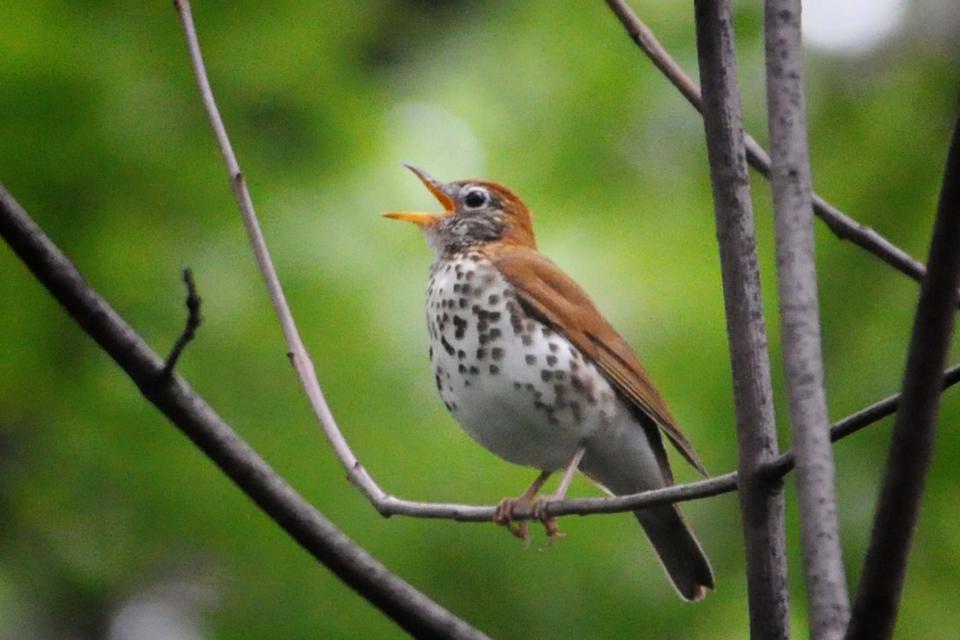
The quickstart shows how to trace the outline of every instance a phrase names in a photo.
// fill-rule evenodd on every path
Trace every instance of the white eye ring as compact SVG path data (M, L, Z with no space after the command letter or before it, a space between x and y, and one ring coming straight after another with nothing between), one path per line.
M466 208L471 209L478 209L487 205L489 201L489 195L486 190L479 187L474 187L467 190L463 197L463 201Z

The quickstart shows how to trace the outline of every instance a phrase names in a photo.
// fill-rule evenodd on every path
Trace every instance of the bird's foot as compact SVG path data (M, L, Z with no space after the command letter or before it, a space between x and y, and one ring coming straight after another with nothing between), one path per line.
M515 498L503 498L499 503L493 517L493 522L504 527L514 536L526 542L529 542L529 534L527 521L513 521L513 510L519 506L529 508L531 504L531 499L525 495Z
M556 517L546 514L546 508L552 502L562 500L562 497L551 495L539 497L534 503L531 508L531 516L539 521L543 524L549 543L564 537L566 535L560 531L558 526Z

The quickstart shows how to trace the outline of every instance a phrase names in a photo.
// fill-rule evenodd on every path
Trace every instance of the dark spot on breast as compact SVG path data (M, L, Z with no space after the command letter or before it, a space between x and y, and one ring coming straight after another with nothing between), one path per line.
M458 366L458 372L461 374L466 374L468 370L466 366L462 363L461 362Z
M461 287L461 292L465 295L469 294L471 291L471 285L466 283L464 283Z
M495 294L491 294L488 298L488 303L491 305L496 305L499 301L499 296Z
M499 347L494 347L491 352L492 358L497 361L501 360L504 355L504 350Z
M490 366L489 364L489 370L490 374L495 375L496 375L500 372L500 368L496 365L495 364L491 364Z
M553 377L553 372L549 370L543 369L545 370L541 370L541 379L545 382L549 382Z
M502 331L498 328L495 327L490 330L489 335L491 341L496 340L502 337Z
M466 355L465 351L461 350L457 350L457 357L460 361L461 360L465 359Z
M482 332L487 330L489 326L487 321L486 319L482 319L478 321L477 330Z
M475 365L471 365L469 368L469 373L473 375L478 375L479 373L479 368Z
M496 323L497 322L501 319L501 313L499 312L491 312L487 314L488 319L492 322Z
M533 341L531 336L529 334L525 334L521 336L521 340L524 346L531 346Z
M545 326L542 329L543 336L548 338L553 335L553 331L549 328Z
M583 418L581 406L579 402L575 401L569 401L569 405L573 419L577 424L582 423Z
M442 385L441 378L439 374L440 373L435 373L435 381L438 392L442 392Z
M454 284L453 287L453 292L456 293L460 293L461 291L461 285L459 284Z
M554 372L554 378L559 381L565 380L566 376L566 372L561 370L559 370Z
M482 348L478 348L476 352L476 357L478 360L482 360L485 358L486 354L486 349Z
M556 353L560 346L553 342L548 343L548 347L551 352L552 353Z
M550 354L546 356L546 361L548 365L549 366L556 366L558 359L555 355Z
M445 335L440 337L441 344L448 355L452 356L455 352L455 350L451 344L447 341Z
M461 309L465 309L467 305L468 301L466 298L460 298L458 301L460 310ZM452 301L451 303L451 308L452 306Z
M525 355L525 360L528 365L534 365L536 362L536 356L530 354Z
M474 275L475 277L475 272L473 271L468 271L465 276L468 281L473 279Z
M579 369L580 365L577 361L573 360L571 360L569 364L570 370L571 372L575 372Z
M523 389L522 388L522 384L520 382L514 381L513 383L514 389L519 390Z

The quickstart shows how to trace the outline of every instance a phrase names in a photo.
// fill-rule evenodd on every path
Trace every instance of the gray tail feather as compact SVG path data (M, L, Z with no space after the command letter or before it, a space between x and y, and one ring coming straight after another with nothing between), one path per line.
M674 504L645 509L634 513L650 540L668 576L680 596L686 601L698 601L704 598L709 590L714 589L714 576L711 566L698 541Z

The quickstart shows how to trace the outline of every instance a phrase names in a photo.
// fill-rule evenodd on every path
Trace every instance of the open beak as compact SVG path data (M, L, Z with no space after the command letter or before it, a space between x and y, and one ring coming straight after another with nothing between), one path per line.
M444 216L452 213L455 207L453 199L446 193L444 184L436 180L420 168L409 164L403 165L414 173L441 204L444 208L443 214L437 215L418 212L397 212L384 214L384 217L413 223L422 228L426 228L435 224Z

